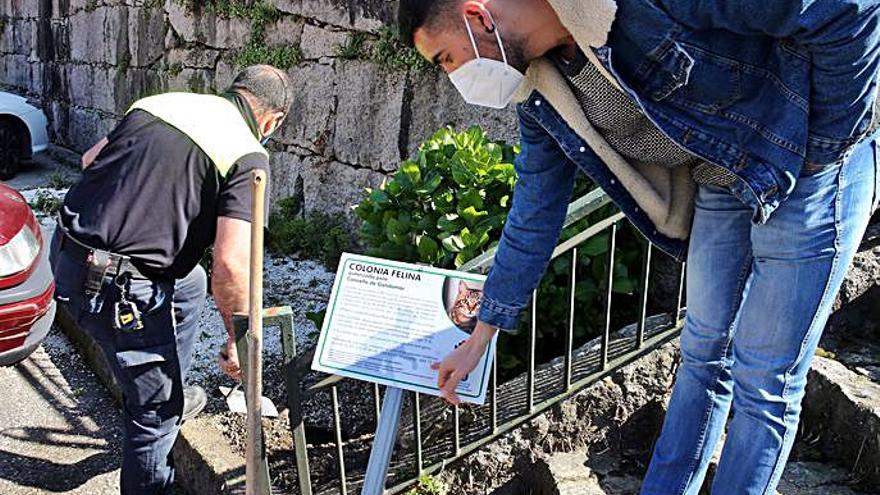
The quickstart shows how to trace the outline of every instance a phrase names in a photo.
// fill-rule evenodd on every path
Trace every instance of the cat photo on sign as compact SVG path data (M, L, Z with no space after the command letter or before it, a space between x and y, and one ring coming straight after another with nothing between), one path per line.
M461 330L469 334L473 331L477 323L477 319L483 295L483 283L453 278L447 278L444 284L444 306L451 321Z

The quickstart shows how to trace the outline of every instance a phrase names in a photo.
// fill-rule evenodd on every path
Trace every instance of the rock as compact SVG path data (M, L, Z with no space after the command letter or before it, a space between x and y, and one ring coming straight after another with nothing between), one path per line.
M184 68L172 76L166 77L164 83L164 90L201 93L210 93L215 92L213 71L202 69Z
M68 79L66 86L69 91L68 97L70 101L79 102L82 107L90 107L107 112L115 112L117 103L114 77L117 71L110 69L106 69L98 66L86 65L71 65L66 72Z
M358 169L336 162L323 162L308 158L304 163L303 171L305 206L307 211L313 211L344 215L349 218L350 224L354 229L355 222L351 208L362 200L364 188L376 188L387 178L383 174L367 169Z
M164 43L166 35L166 25L164 12L153 8L130 8L128 12L128 49L130 56L129 62L131 66L142 67L149 65L162 57L165 47Z
M606 491L602 488L596 475L585 465L586 457L584 453L576 452L572 453L558 453L539 459L534 466L534 470L526 476L534 477L533 494L538 495L606 495Z
M165 59L166 69L175 67L201 69L215 69L222 52L214 49L198 48L171 48L167 53Z
M321 212L341 215L346 219L354 234L358 224L351 208L362 200L364 188L377 188L386 177L382 174L368 169L356 169L346 165L326 160L317 156L302 156L291 153L273 153L271 158L272 176L271 196L274 208L280 200L294 196L303 200L305 212Z
M334 140L335 155L340 161L353 164L363 164L375 170L391 171L396 169L401 159L402 151L400 147L401 124L405 82L395 74L386 71L376 64L359 61L339 61L337 73L338 79L345 82L337 87L338 102Z
M5 25L3 25L3 29L0 29L0 53L6 54L10 53L14 53L15 47L15 25L17 21L6 21Z
M361 0L353 2L346 0L275 0L274 5L282 12L311 18L321 23L351 29L365 31L375 31L393 20L393 7L391 3L383 0Z
M201 43L212 48L227 49L242 48L250 38L251 32L251 25L247 19L237 17L229 18L218 16L205 7L195 3L196 8L192 9L181 2L172 1L166 3L165 7L168 14L168 20L175 33L188 43Z
M853 476L866 486L877 486L880 482L880 384L871 382L868 378L849 370L842 363L816 356L809 374L805 398L803 402L802 427L806 435L818 439L816 447L827 456L847 466L852 466Z
M349 35L347 31L334 31L320 28L310 25L305 25L302 31L301 48L305 59L319 59L323 57L334 57L338 47L345 42Z
M333 66L315 63L308 63L303 66L292 69L289 73L295 97L291 105L290 112L284 126L276 138L285 144L290 144L318 155L327 156L331 154L334 132L334 113L336 98L336 74Z
M841 290L834 307L835 311L846 305L854 302L874 288L880 286L880 222L868 227L864 240L844 281Z
M94 63L116 64L123 59L119 56L127 51L127 10L122 8L98 7L90 11L83 10L69 17L70 29L70 55L73 60ZM124 37L119 33L125 33Z
M847 485L853 481L846 470L835 466L814 462L794 462L787 465L777 490L780 495L858 495Z
M421 142L429 138L440 128L450 125L459 130L478 124L495 140L504 140L510 143L518 143L519 139L516 114L514 109L496 110L477 107L466 104L446 75L438 71L430 71L426 73L412 74L411 90L411 99L408 104L403 118L409 121L405 147L406 156L412 155Z
M40 73L34 74L34 64L30 63L26 55L4 55L0 60L3 64L2 75L2 80L5 85L16 87L19 92L27 93L30 89L31 81Z
M40 12L39 2L27 0L10 0L2 2L5 4L4 9L7 13L13 17L32 18L36 18Z
M304 24L302 20L297 18L284 17L266 26L265 31L265 39L267 44L273 46L281 45L300 46L301 41L304 37L304 27L311 27ZM323 32L323 30L315 28L319 31Z
M642 479L636 476L624 474L619 475L613 474L602 478L600 484L607 495L638 495L641 487Z
M11 33L11 44L9 47L9 51L14 54L27 56L30 59L37 46L37 22L32 19L20 19L9 22L11 23L5 28Z

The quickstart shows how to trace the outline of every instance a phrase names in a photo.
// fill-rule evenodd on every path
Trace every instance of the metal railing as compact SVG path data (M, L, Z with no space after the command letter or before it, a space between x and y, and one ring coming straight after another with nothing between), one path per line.
M492 371L487 406L468 406L473 414L469 423L463 432L461 408L439 403L435 398L432 410L451 408L451 426L440 439L432 439L426 448L422 420L424 409L421 394L410 392L412 423L401 428L400 435L411 435L412 447L405 453L398 442L386 493L397 494L412 486L420 476L438 472L451 462L462 458L527 422L551 407L660 346L677 335L682 323L685 266L681 265L677 303L671 315L648 318L648 294L653 246L647 242L643 250L638 295L637 321L632 332L613 333L611 313L615 259L620 223L625 221L622 213L616 212L557 245L552 259L571 255L569 318L563 356L542 367L535 359L538 322L537 292L533 294L528 337L528 365L526 374L499 386L497 360ZM288 404L299 490L302 495L357 492L366 464L350 471L346 465L346 453L342 430L338 387L343 378L331 376L303 390L301 379L309 370L312 356L310 352L297 359L293 325L281 324ZM607 231L609 240L608 259L604 281L604 315L600 337L574 350L576 309L575 292L578 275L578 247L590 239ZM307 442L302 406L304 396L326 388L330 389L334 436L335 474L322 473L320 482L310 466L310 447ZM597 189L571 204L565 226L571 226L609 203L610 199ZM466 264L461 270L481 273L489 272L495 252L488 252ZM377 426L379 424L381 393L379 385L372 385L373 409Z

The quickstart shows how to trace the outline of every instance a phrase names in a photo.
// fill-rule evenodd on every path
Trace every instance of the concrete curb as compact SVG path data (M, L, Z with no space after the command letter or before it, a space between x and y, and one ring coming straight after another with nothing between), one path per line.
M846 368L842 363L826 358L816 357L809 375L806 393L803 403L802 425L808 435L817 439L819 449L844 466L850 468L852 478L864 486L880 486L880 385Z
M232 451L228 443L220 431L205 418L197 418L184 424L182 428L173 452L177 468L177 483L190 495L199 495L244 494L245 480L245 459ZM85 361L119 403L121 395L107 364L105 356L91 337L79 328L67 312L59 307L56 318L56 322L82 355Z

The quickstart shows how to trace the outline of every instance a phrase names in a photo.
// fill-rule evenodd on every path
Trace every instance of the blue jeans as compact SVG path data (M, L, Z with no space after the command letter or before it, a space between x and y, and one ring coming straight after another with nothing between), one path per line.
M699 494L714 449L724 429L732 406L733 414L712 488L713 495L774 494L795 438L809 367L838 291L863 236L878 197L878 144L870 139L857 146L850 159L801 176L792 195L763 226L751 223L754 211L723 189L701 186L697 198L687 276L688 311L681 340L682 359L665 422L641 491L642 495Z
M85 267L58 249L60 232L56 232L50 257L56 280L56 298L83 330L90 334L102 349L114 378L122 392L123 438L121 477L121 492L125 495L170 494L174 479L174 466L171 450L179 432L183 407L183 382L191 362L200 314L205 301L207 281L205 272L199 265L185 278L178 280L134 280L130 282L128 299L137 305L142 314L144 328L132 334L113 329L113 307L120 297L120 291L109 277L105 279L101 292L95 298L87 298L82 289Z

